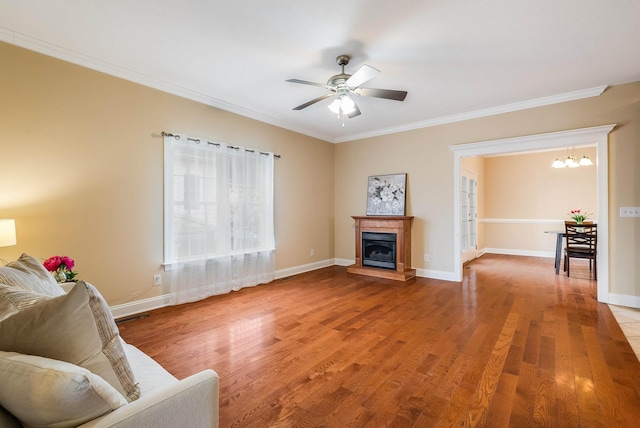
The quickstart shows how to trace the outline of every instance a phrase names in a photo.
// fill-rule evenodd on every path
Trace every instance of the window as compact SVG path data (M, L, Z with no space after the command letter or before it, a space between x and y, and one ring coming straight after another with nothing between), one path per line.
M236 263L253 263L248 255L264 253L274 254L273 198L274 154L189 138L184 136L165 135L165 228L164 261L166 270L190 269L202 262L206 269L225 270L220 264L226 260L234 265L231 269L233 276L224 280L236 280L247 271ZM210 280L211 274L205 273L205 282ZM234 285L228 290L239 288Z

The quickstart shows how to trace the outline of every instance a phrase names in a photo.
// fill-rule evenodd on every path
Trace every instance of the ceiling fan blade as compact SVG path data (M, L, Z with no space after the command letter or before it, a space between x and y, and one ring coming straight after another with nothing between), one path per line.
M313 82L297 79L287 79L286 81L288 82L302 84L317 86L325 88L327 88L329 87L325 84Z
M358 116L362 113L361 112L356 103L354 101L354 111L348 114L347 117L349 118L353 118Z
M354 88L359 86L365 82L376 76L380 71L372 67L365 64L360 67L346 82L346 85L351 88Z
M407 95L407 91L401 91L384 89L366 88L359 88L354 91L357 95L364 96L381 98L399 101L403 101Z
M333 93L329 93L319 97L293 108L293 110L301 110L309 106L325 99L333 96L334 94Z

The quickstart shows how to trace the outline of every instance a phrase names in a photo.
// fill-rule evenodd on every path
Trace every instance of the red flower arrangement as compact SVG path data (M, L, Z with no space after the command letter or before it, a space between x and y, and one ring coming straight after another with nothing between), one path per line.
M573 219L576 223L582 223L588 218L589 214L585 212L582 212L580 208L574 210L572 210L568 213L569 217Z
M72 271L75 265L75 263L73 259L67 256L52 256L43 262L44 267L53 275L56 281L60 283L73 280L77 273Z

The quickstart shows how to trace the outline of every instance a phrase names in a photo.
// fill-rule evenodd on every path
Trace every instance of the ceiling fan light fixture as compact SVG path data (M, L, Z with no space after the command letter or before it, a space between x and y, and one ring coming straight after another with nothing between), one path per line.
M335 97L328 107L333 113L337 115L338 119L342 118L344 128L344 115L348 118L354 118L360 115L361 112L351 94L360 96L386 99L398 101L403 101L407 95L407 91L388 90L390 89L364 88L360 86L370 80L380 73L380 70L364 64L353 74L347 74L344 67L348 65L351 58L349 55L341 55L336 58L337 63L341 68L341 73L330 77L326 84L297 79L287 79L288 82L322 87L330 92L293 108L293 110L302 110L314 104L329 98Z
M351 113L355 110L355 104L353 100L347 94L342 94L331 103L328 107L332 112L338 115L347 115Z

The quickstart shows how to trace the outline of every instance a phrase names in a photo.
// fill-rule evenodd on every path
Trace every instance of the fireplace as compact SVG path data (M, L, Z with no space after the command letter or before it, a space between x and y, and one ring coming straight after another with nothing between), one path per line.
M395 270L396 266L396 233L384 233L362 232L362 265Z
M416 270L411 268L411 230L412 216L352 216L355 221L356 251L355 264L347 267L347 272L357 274L402 281L407 281L416 277Z

